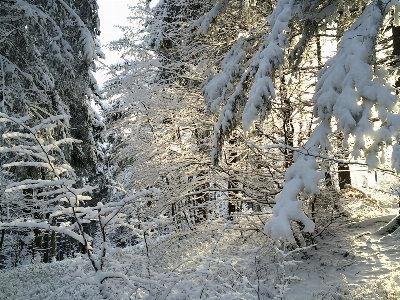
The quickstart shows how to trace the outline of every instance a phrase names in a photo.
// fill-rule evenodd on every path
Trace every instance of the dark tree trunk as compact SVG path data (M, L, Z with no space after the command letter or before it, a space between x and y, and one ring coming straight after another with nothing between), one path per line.
M4 241L5 233L5 229L2 229L1 231L0 246L0 251L2 250ZM2 216L4 212L3 211L2 206L0 206L0 213ZM1 221L4 222L3 218L2 217Z
M392 29L393 51L392 54L395 57L400 55L400 27L393 26ZM400 91L398 90L400 87L400 77L395 81L396 94L399 94ZM398 65L398 58L394 60L396 62L393 64Z
M1 233L0 244L0 252L3 248L3 246L5 234L5 229L2 229Z
M32 251L32 261L35 257L35 254L38 253L40 254L42 246L42 237L41 230L39 229L34 229L34 237Z
M237 195L239 191L237 189L239 185L239 182L233 178L229 178L228 183L228 194L229 198L228 203L228 211L229 219L233 221L233 214L239 210L240 205L237 199L238 199ZM238 161L239 163L239 158L238 154L235 150L231 150L233 151L230 151L230 155L227 159L227 165L234 167L230 169L235 169L235 165ZM232 138L229 142L232 148L236 147L236 138Z
M398 58L400 54L400 26L393 26L392 29L393 49L393 56L397 56L396 62L398 63L399 59ZM396 90L396 94L399 95L400 93L400 77L396 80L395 84ZM400 209L399 212L399 217L398 215L397 220L396 224L398 228L400 225ZM398 203L399 205L399 209L400 207L400 199Z
M228 211L229 219L232 220L233 220L233 214L239 210L238 207L237 199L237 195L238 191L234 190L237 188L237 182L233 180L232 180L228 182L228 193L229 197L228 206Z
M293 107L291 106L291 102L287 91L285 78L284 74L281 78L281 83L280 90L282 101L282 113L281 118L282 116L283 127L284 141L287 146L294 147L294 136L293 115L292 117L293 111ZM285 169L289 168L293 163L293 151L287 148L282 149L285 159Z
M351 185L350 167L349 164L338 163L338 170L339 184L340 190L345 189L346 185Z
M393 26L392 28L393 44L393 50L392 54L398 56L396 55L400 55L400 27L396 26Z
M34 238L32 242L32 260L34 260L36 253L41 253L42 245L42 232L41 230L36 228L36 229L33 230L34 234ZM35 212L34 214L34 218L38 220L41 220L42 218L42 214L40 213Z
M52 231L51 233L50 250L50 261L55 257L56 253L56 242L57 238L56 231ZM57 224L57 218L53 218L52 221L52 226L56 226Z
M392 64L395 66L399 66L398 61L399 61L398 57L400 54L400 27L393 26L392 29L392 33L393 49L392 53L394 60L393 58L394 63ZM399 207L399 215L398 215L390 222L385 226L379 230L376 234L381 235L385 235L390 234L397 230L400 226L400 199L398 203ZM400 78L398 78L395 83L396 93L398 96L400 93L399 89L400 87Z
M50 262L50 256L49 239L50 231L48 231L44 233L43 240L43 262L46 263Z

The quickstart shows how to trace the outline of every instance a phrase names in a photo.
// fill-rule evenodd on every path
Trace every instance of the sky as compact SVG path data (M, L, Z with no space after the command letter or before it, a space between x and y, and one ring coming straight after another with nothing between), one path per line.
M127 25L127 18L129 14L129 6L134 6L137 1L135 0L98 0L97 2L99 6L100 28L101 32L100 36L100 40L102 45L102 49L106 56L104 63L109 64L117 62L119 59L119 54L115 52L108 51L105 46L111 41L122 37L122 31L114 25ZM95 77L100 84L104 82L106 78L104 72L96 72Z

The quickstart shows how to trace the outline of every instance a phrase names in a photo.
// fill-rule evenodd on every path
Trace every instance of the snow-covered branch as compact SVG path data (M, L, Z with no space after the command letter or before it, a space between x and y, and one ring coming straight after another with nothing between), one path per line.
M366 155L366 161L370 168L376 168L380 164L376 154L382 150L384 144L391 145L393 137L399 129L397 123L390 117L397 114L397 104L398 98L393 92L393 88L387 85L384 79L384 73L377 68L373 69L376 39L385 13L376 3L371 3L365 9L359 18L343 36L337 54L325 63L325 68L321 71L313 100L315 104L315 114L319 117L318 124L303 148L317 153L321 148L330 149L331 145L327 137L331 132L331 120L334 116L338 122L338 129L345 133L344 145L347 146L350 134L354 137L353 156L358 157L362 149ZM284 188L276 197L277 204L273 210L273 217L265 224L265 231L274 239L281 239L294 243L294 239L290 226L290 220L301 221L305 226L304 231L309 232L314 231L314 224L301 210L301 201L296 200L298 194L302 192L313 194L318 192L317 182L323 178L323 173L317 171L318 167L315 157L300 153L295 154L295 163L286 171ZM380 129L376 130L370 120L375 110L383 125ZM373 141L367 147L368 139Z

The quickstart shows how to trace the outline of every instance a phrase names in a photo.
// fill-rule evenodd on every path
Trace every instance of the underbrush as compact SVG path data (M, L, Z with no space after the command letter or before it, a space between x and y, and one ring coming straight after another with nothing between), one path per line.
M301 232L301 226L293 222L298 246L290 246L273 242L262 230L268 215L256 215L243 213L230 222L223 218L205 221L192 230L172 232L168 234L152 235L149 229L137 245L124 248L107 248L107 253L102 272L94 272L85 255L78 255L73 259L47 264L36 264L0 271L0 299L105 299L175 299L292 299L303 283L314 278L309 273L315 273L317 278L333 270L339 277L348 262L356 261L356 254L352 249L356 246L346 227L349 221L355 218L355 214L361 214L365 203L361 198L346 199L333 190L326 190L311 199L302 199L305 207L316 223L316 232L311 235L306 235ZM297 299L399 299L400 272L394 271L389 274L381 277L367 285L363 283L349 283L344 276L328 287L311 287L305 292L299 292ZM350 206L356 201L360 201L361 206ZM101 293L98 285L99 281L103 283ZM377 210L376 206L370 205L370 210ZM316 247L309 247L314 243L318 243ZM100 275L107 279L102 282ZM341 244L335 244L338 240Z
M292 272L301 262L297 259L304 254L279 250L276 245L260 230L262 223L253 228L256 220L250 220L225 224L216 220L199 227L196 232L177 233L147 241L132 247L117 250L109 256L104 268L109 276L106 282L107 292L100 295L95 283L94 274L89 263L82 257L49 264L30 265L0 272L2 291L6 299L101 299L106 294L115 299L284 299L284 295L291 283L299 280ZM125 278L111 276L113 272L125 274Z

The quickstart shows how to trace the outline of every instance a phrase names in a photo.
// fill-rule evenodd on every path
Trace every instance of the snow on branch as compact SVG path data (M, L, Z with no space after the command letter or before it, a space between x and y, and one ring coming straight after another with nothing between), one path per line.
M212 111L217 111L226 97L227 99L220 112L218 120L214 128L214 136L212 156L213 163L217 163L224 137L228 137L237 122L236 114L242 110L242 123L244 131L248 132L259 117L264 118L271 105L271 99L275 98L275 92L273 82L274 73L283 64L284 58L284 48L288 47L287 34L290 28L288 24L292 17L293 9L293 1L289 0L279 0L272 14L268 17L269 25L269 31L261 48L245 65L246 53L249 44L241 36L228 53L222 63L221 72L209 80L203 88L203 91L208 108ZM244 89L245 83L251 75L254 77L254 82L251 86L247 101Z
M290 220L299 221L303 223L305 232L313 232L315 225L304 213L301 209L302 201L297 200L297 195L303 191L307 193L313 194L318 192L318 181L324 177L324 173L317 171L318 165L315 157L301 154L294 156L295 160L294 164L286 171L285 178L285 184L281 192L275 198L276 204L273 209L273 217L265 224L264 231L275 240L282 239L291 243L296 243L290 225ZM313 152L318 150L318 145L329 145L327 137L331 130L328 121L324 121L314 130L304 148L308 149Z
M190 28L195 29L193 28L199 27L197 31L197 34L202 34L206 33L212 23L217 16L221 14L221 13L225 8L228 3L228 1L227 0L223 0L215 5L210 11L201 17L192 24Z
M385 81L386 71L376 66L372 67L375 63L375 50L376 38L384 17L384 12L378 5L370 4L364 11L361 16L344 35L337 54L329 60L321 71L314 98L315 108L315 114L322 120L334 116L338 122L338 129L344 133L344 146L348 146L348 140L350 136L354 138L354 145L352 145L352 155L357 158L361 153L365 154L367 163L371 169L377 168L382 161L378 157L378 153L385 150L386 145L392 145L392 141L400 127L398 119L398 98L395 94L393 88ZM370 120L376 117L383 125L376 130L376 125Z
M292 17L293 9L293 1L289 0L280 0L277 4L273 12L268 18L270 26L270 34L268 34L263 46L263 49L256 53L252 60L251 68L256 71L254 78L254 82L250 90L248 100L243 110L242 119L243 130L248 133L255 122L259 117L264 118L267 110L269 109L271 99L275 98L275 93L273 84L271 78L274 78L274 72L283 64L284 56L284 49L288 46L287 35L289 28L288 24Z
M51 186L69 186L75 183L75 181L73 180L64 179L58 180L34 180L28 179L22 181L9 184L6 188L6 192L10 192L18 190L31 189L36 189L43 188ZM15 165L18 166L17 162Z
M19 125L21 130L22 129L30 133L12 132L6 133L1 136L5 139L15 139L19 144L6 147L0 147L0 153L13 153L22 158L27 158L24 160L15 161L2 164L2 168L17 167L34 167L47 169L50 174L53 173L52 179L39 179L37 180L29 179L9 184L6 188L6 192L10 192L27 189L40 189L49 187L66 186L72 186L76 181L60 177L61 174L66 173L75 176L73 169L66 163L61 163L57 164L56 158L49 154L54 149L59 150L59 146L65 144L70 144L81 141L66 137L55 141L52 135L52 129L56 127L59 121L64 121L70 118L68 115L55 115L41 120L38 125L28 126L26 122L32 120L28 117L15 118L0 112L0 122L12 122Z
M69 43L63 38L63 34L61 29L56 22L49 14L45 12L41 6L35 5L23 0L18 0L12 6L15 10L23 12L23 16L33 20L37 23L42 20L47 20L51 25L53 30L56 35L51 38L52 40L51 44L54 56L59 62L64 62L66 58L72 60L73 58L72 49ZM65 57L64 58L62 54L61 49L62 49Z
M86 59L89 60L94 60L96 57L96 53L101 57L104 57L104 55L101 51L97 51L97 53L96 52L96 50L100 50L99 48L98 41L95 40L89 30L85 24L78 15L66 2L62 0L58 0L61 4L68 12L74 19L78 26L79 26L80 36L80 41L83 49L83 53Z
M244 61L246 56L246 52L244 49L247 44L244 38L240 38L232 47L223 60L221 66L221 72L215 76L204 86L202 90L204 95L204 99L207 106L210 111L217 111L220 107L221 102L225 99L226 94L228 90L232 89L237 79L245 70L242 64Z
M320 150L321 148L330 149L330 143L327 137L331 130L331 118L335 117L338 122L338 130L345 132L345 146L350 135L354 136L353 155L357 157L360 151L364 151L368 165L373 168L377 167L379 163L377 155L385 143L391 145L399 129L398 114L398 98L391 87L384 80L385 73L377 68L373 71L376 38L384 16L385 11L375 3L370 3L359 18L343 36L337 54L326 63L324 68L320 72L315 94L313 98L315 106L315 113L319 118L316 129L314 130L304 148L312 152ZM285 175L285 184L282 190L276 197L276 204L273 210L273 216L265 225L265 232L274 239L280 239L294 243L294 239L289 220L301 221L305 226L304 231L309 232L314 231L314 224L301 210L301 201L297 201L297 195L302 192L313 194L318 192L317 182L323 178L323 173L317 171L318 165L315 158L302 153L297 153L294 164L287 171ZM371 118L375 112L383 126L375 131Z
M47 223L49 222L44 222L26 221L16 220L12 222L0 222L0 229L9 228L30 228L34 229L34 228L51 230L60 233L65 234L78 241L85 246L85 242L83 236L75 232L68 227L58 226L53 226L49 224Z

